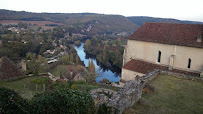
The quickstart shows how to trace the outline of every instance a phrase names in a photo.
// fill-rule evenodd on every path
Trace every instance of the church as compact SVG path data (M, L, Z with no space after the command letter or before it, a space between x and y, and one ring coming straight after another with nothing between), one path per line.
M166 23L146 23L141 26L138 30L128 37L127 45L124 51L123 60L123 65L122 69L121 80L127 81L129 80L133 80L136 75L142 76L156 69L189 75L194 76L200 76L200 74L203 70L203 25L197 24L188 24Z

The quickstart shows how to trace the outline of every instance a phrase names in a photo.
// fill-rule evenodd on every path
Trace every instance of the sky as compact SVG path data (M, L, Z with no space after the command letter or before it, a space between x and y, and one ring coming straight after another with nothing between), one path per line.
M57 13L82 13L87 12L91 13L110 14L116 14L126 16L147 16L154 17L169 18L173 18L182 20L199 21L203 22L203 0L0 0L0 9L5 9L19 11L38 12L38 13L42 12Z

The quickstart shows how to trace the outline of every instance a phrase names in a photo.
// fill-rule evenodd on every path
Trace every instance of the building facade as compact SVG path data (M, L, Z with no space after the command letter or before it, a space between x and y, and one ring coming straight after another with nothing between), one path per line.
M203 38L202 40L203 32L203 25L191 24L182 24L160 23L145 23L145 24L138 29L138 30L128 37L128 40L124 55L122 73L121 80L133 80L136 75L140 75L141 76L155 69L171 70L169 71L180 73L192 75L199 75L202 70L203 72Z

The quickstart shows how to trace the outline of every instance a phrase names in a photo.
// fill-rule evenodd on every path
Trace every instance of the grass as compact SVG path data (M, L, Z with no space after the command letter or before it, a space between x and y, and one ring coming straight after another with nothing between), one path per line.
M198 82L175 77L163 74L161 74L151 81L149 84L154 91L152 92L147 92L143 93L141 100L137 102L134 106L130 108L125 111L125 114L134 114L132 113L141 114L148 114L148 113L152 114L156 113L157 114L167 113L171 114L175 113L186 114L198 113L197 114L203 113L203 84L202 82Z
M21 96L26 99L30 99L35 95L38 93L42 93L43 91L43 84L46 82L44 81L49 79L45 77L23 77L25 78L20 78L15 80L9 81L4 81L0 83L0 87L4 87L14 90ZM37 91L36 89L36 85L38 85Z
M35 76L33 77L22 77L15 79L14 79L11 81L4 81L0 82L0 87L5 87L11 89L15 91L22 97L26 99L31 100L36 94L43 93L43 84L47 85L46 86L45 92L48 92L63 88L68 88L73 89L72 86L72 85L76 86L76 89L79 90L83 91L88 92L91 90L99 88L105 88L117 91L119 89L115 87L105 87L99 84L95 83L87 83L83 81L71 82L72 81L65 82L55 81L57 82L53 82L47 77ZM38 89L36 91L36 85L38 85Z
M50 73L52 74L56 77L60 77L67 69L67 65L58 65L57 67L52 70L51 71Z

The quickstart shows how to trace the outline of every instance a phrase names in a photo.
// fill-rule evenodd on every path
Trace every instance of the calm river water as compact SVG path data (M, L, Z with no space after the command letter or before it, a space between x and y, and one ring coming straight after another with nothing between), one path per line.
M89 60L91 60L92 58L95 65L96 72L99 76L96 79L97 84L99 82L105 78L112 82L119 82L120 74L121 71L117 68L111 67L110 69L97 62L97 59L96 61L95 56L93 56L87 55L85 51L84 50L84 43L82 43L79 47L75 46L74 46L82 62L83 60L86 67L88 67L88 65Z

